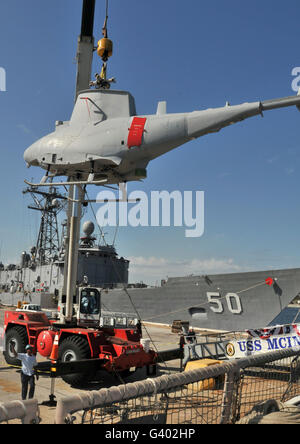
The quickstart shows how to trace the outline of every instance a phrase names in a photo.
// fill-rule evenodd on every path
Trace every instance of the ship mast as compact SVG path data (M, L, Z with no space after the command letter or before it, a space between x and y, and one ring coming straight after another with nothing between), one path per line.
M63 208L59 203L58 199L66 200L66 197L58 193L55 187L50 187L48 192L39 190L35 188L29 187L23 191L23 194L30 194L34 204L28 206L29 209L41 212L41 219L39 232L36 244L32 250L32 254L36 262L37 262L41 265L45 265L51 263L55 257L59 255L60 245L59 234L57 217L59 213Z

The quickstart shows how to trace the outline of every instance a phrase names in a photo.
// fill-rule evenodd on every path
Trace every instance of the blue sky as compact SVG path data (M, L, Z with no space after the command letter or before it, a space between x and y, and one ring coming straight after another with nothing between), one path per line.
M149 193L153 190L205 191L205 234L199 239L185 239L184 228L123 228L119 230L116 245L120 254L132 260L130 280L160 281L165 276L299 266L300 215L298 171L300 166L299 135L300 113L293 108L266 112L264 118L257 117L192 142L152 162L148 169L148 178L143 184L131 183L128 190L140 189ZM238 0L189 0L185 2L177 0L110 0L109 36L114 40L114 55L109 64L109 74L118 78L115 88L129 90L135 98L138 114L155 114L158 100L167 100L169 112L183 112L222 106L228 101L233 104L293 95L291 70L300 64L298 52L300 7L298 1L256 0L249 2ZM27 211L28 198L22 195L25 178L39 180L43 172L36 168L28 170L23 160L23 151L38 138L52 131L56 120L68 120L72 112L76 69L74 61L81 19L81 0L54 0L50 2L11 0L1 5L0 24L0 66L7 71L7 92L0 92L0 148L1 152L0 177L1 216L0 223L0 261L18 262L21 252L33 245L38 227L37 215ZM104 0L97 0L94 37L100 38L104 15ZM114 238L114 229L105 229L108 243ZM88 192L94 198L99 190L94 187ZM93 73L99 69L99 62L95 59Z

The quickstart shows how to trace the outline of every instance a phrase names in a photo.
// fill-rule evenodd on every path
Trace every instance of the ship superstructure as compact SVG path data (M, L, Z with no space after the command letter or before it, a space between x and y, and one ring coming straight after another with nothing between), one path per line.
M18 301L25 301L39 305L43 308L56 308L58 299L63 289L65 258L66 253L65 249L67 230L66 231L66 221L63 219L61 233L59 233L58 222L58 215L64 208L63 202L67 200L65 196L58 194L54 187L50 187L48 191L41 192L31 188L24 191L31 194L34 203L28 207L41 213L41 218L39 231L36 244L31 248L29 253L25 251L21 252L19 264L0 265L0 303L7 305L17 305ZM82 225L83 233L79 243L78 258L77 285L83 284L103 288L111 288L127 285L128 281L128 275L129 261L123 258L119 258L114 245L110 245L105 242L97 243L97 239L93 236L94 228L93 222L87 221Z

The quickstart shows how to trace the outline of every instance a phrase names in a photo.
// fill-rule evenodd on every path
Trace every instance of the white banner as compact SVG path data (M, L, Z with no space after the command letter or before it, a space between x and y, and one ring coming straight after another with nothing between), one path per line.
M238 339L225 343L225 348L226 354L229 359L235 359L279 350L290 349L300 349L300 324L291 325L279 326L257 330L251 330L247 331L248 337Z

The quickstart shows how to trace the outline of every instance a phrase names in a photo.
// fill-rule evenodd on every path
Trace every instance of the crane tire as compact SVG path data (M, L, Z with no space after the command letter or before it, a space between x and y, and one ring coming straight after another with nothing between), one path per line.
M67 362L74 361L83 360L91 358L91 353L90 348L88 342L85 338L75 335L77 336L70 336L63 340L59 347L59 360L62 362ZM62 376L62 379L67 383L73 386L80 386L84 384L92 377L94 373L88 370L86 371Z

